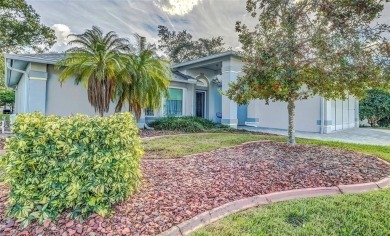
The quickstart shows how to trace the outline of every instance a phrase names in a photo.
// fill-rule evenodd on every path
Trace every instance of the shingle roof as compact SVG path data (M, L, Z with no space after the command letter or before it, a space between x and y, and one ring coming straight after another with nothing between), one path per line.
M229 56L241 57L243 56L239 53L241 52L233 51L225 51L227 52L223 52L215 54L197 59L181 63L175 64L174 63L173 68L177 68L194 64L210 60L222 57Z
M22 61L26 61L40 63L51 64L55 64L62 59L65 58L65 53L46 53L44 54L9 54L5 56L8 59L13 59ZM184 74L178 71L173 71L173 78L177 80L186 80L184 81L192 80L196 80L196 79L190 76Z
M187 75L184 74L178 71L173 71L172 74L173 72L173 76L175 79L184 80L188 81L189 79L196 80L196 79L191 76Z
M7 54L5 57L8 59L22 60L27 61L41 63L51 64L55 64L59 61L65 57L65 53L46 53L42 54Z

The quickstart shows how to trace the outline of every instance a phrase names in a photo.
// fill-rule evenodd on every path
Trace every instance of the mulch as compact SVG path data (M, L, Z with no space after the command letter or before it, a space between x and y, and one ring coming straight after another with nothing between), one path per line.
M353 184L377 181L390 174L390 165L374 157L349 151L316 146L300 145L289 147L284 143L258 142L214 151L185 158L170 160L142 160L142 167L144 182L139 192L127 200L114 207L115 214L107 219L94 215L81 223L70 220L64 215L55 224L47 222L45 226L33 224L24 230L19 229L13 221L0 220L0 235L18 235L22 232L28 235L155 235L196 215L232 201L260 194L294 189L314 187L328 187L343 184ZM7 196L3 191L0 195L0 215L4 214L4 202Z

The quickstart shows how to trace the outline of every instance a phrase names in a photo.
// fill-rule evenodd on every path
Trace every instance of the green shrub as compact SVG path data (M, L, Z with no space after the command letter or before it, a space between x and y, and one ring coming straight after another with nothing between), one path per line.
M378 121L379 128L380 127L390 127L390 117L385 117L387 118L384 118Z
M151 123L150 126L157 130L169 130L173 131L192 132L199 132L207 130L209 130L215 127L215 125L212 121L205 119L197 117L189 116L185 117L167 117L161 118Z
M38 220L41 224L45 219L55 219L65 210L71 211L71 218L81 219L95 212L103 216L109 215L111 205L129 197L139 186L141 177L140 168L140 159L143 152L141 148L135 121L130 113L117 114L107 118L96 117L92 118L82 115L65 118L54 116L45 116L39 113L18 115L14 125L15 136L7 140L7 153L4 160L6 173L5 178L11 189L9 199L10 207L7 214L22 222L22 228L32 221Z

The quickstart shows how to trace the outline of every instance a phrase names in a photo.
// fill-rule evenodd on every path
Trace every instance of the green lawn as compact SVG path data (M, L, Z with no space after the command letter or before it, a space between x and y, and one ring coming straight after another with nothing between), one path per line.
M284 139L276 136L265 136L246 133L239 134L229 133L198 133L196 134L189 134L166 137L149 140L142 142L147 156L151 155L162 158L174 158L213 150L224 147L228 147L238 145L247 142L252 141L274 139L280 141Z
M366 194L356 195L345 195L333 197L325 197L278 203L264 207L252 209L244 212L231 215L198 231L193 234L195 236L201 236L216 235L220 236L227 235L231 236L236 235L244 236L249 235L254 235L258 236L265 235L288 235L292 236L299 235L314 235L318 236L325 235L390 235L390 190L382 190Z
M167 137L144 141L143 145L148 156L153 156L163 158L172 158L209 151L224 147L234 146L245 142L261 140L268 140L280 142L285 142L286 138L281 136L259 135L248 133L199 133L197 134L190 134ZM307 144L319 145L350 150L377 156L385 160L390 161L390 147L384 146L353 144L349 144L340 142L326 141L322 141L307 139L298 139L298 143Z

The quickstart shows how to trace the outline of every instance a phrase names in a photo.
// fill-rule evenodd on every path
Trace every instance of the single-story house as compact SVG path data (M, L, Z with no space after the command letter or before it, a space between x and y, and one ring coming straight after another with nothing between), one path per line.
M287 104L283 102L271 102L267 106L263 100L251 100L248 105L240 106L220 93L228 88L230 82L235 81L242 73L243 62L239 53L233 51L229 51L195 60L173 65L173 77L170 82L169 92L171 96L164 100L160 110L145 110L139 122L140 127L162 116L198 116L233 127L242 126L251 126L276 129L287 129L288 122L287 109ZM54 67L55 63L63 58L65 54L27 54L21 55L9 54L5 56L6 70L5 75L6 85L16 91L15 114L38 111L48 115L54 114L64 116L80 113L91 115L96 115L95 111L88 102L86 89L82 86L77 86L71 79L61 85L58 79L60 71ZM330 101L318 96L305 100L296 103L296 130L300 131L325 133L354 127L358 127L358 102L353 96L346 100ZM113 105L109 114L115 113Z

